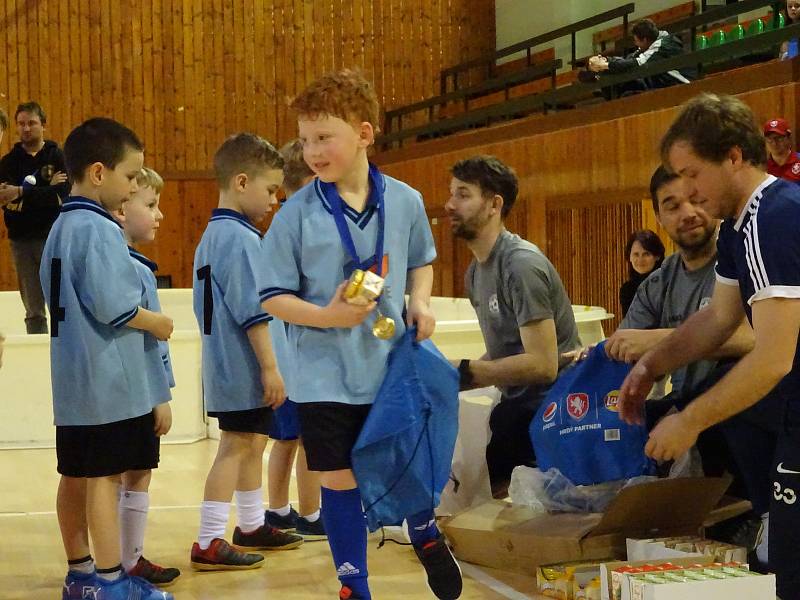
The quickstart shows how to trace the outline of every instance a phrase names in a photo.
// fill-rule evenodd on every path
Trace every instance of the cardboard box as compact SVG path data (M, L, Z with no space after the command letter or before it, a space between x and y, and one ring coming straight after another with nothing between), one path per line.
M600 574L601 578L601 600L612 600L612 571L618 568L627 566L634 567L644 566L648 564L652 564L652 560L630 561L626 561L610 562L601 564ZM710 565L713 561L712 557L706 556L699 556L695 557L674 558L663 562L668 562L677 566L689 567L696 564L703 565Z
M752 576L681 583L664 583L658 584L644 583L639 586L623 586L621 600L769 600L776 597L776 583L774 575L751 574Z
M722 498L729 484L729 479L713 478L681 478L656 481L623 489L603 514L594 513L542 514L520 506L512 506L509 502L494 500L464 511L445 521L444 530L457 558L476 564L533 575L537 567L547 564L583 560L601 560L610 556L626 558L626 538L647 538L698 534L704 523ZM739 503L739 512L745 512L750 503ZM737 514L730 506L725 506L726 515Z

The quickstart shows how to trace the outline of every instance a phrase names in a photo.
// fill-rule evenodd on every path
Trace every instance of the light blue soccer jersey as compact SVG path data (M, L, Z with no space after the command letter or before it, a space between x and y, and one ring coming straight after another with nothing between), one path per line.
M155 273L158 269L158 265L130 246L129 252L139 275L143 286L143 292L141 306L154 312L162 312L157 290L157 284ZM172 368L168 342L156 340L160 357L165 370L170 389L175 387L174 373ZM170 397L155 401L158 404L168 401ZM148 346L147 351L153 351Z
M158 347L152 334L124 326L136 315L142 299L143 287L127 248L122 229L101 205L81 197L70 197L64 204L47 240L41 262L40 279L51 316L51 368L55 424L59 426L76 426L98 425L136 417L151 412L155 398L169 398L169 389L159 352L146 352L147 347ZM154 377L145 377L143 373L154 373Z
M271 320L260 305L256 272L256 264L260 257L261 233L241 214L231 209L215 209L195 253L194 264L193 304L200 331L202 343L202 376L206 411L218 412L249 410L263 406L263 389L260 378L260 367L247 335L247 328Z
M371 194L363 213L356 212L337 196L333 195L340 203L361 264L356 266L342 244L324 186L334 186L316 180L301 189L277 213L262 243L261 276L261 300L284 294L292 294L319 306L327 305L337 288L350 274L355 266L363 268L374 267L379 225L378 194L383 193L385 218L384 263L385 290L379 304L381 313L394 319L397 328L393 340L381 340L372 335L372 329L376 316L372 314L362 325L352 328L333 328L323 329L289 324L287 328L288 351L293 359L291 399L297 402L337 402L349 404L371 404L385 375L388 354L395 341L404 333L404 296L408 271L431 263L436 256L432 235L420 194L406 184L382 174L374 166L370 168Z

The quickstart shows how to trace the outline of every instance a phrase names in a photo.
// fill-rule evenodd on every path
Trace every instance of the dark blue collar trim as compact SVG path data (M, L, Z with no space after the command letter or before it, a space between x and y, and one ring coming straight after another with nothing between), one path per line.
M158 271L158 265L153 261L149 259L132 247L128 246L129 253L131 257L137 260L154 272Z
M255 233L260 236L261 233L243 214L231 209L223 208L216 208L212 210L212 216L210 221L228 219L237 221Z
M96 213L106 218L116 225L122 230L121 226L101 204L81 196L70 196L64 202L61 208L61 212L69 212L75 210L88 210Z

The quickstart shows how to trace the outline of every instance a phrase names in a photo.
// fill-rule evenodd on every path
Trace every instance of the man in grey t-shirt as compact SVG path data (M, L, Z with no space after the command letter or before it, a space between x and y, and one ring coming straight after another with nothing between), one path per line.
M466 289L471 302L476 311L487 350L480 360L463 360L458 363L463 388L495 385L502 391L502 398L490 417L491 438L486 454L492 488L495 493L504 490L516 465L534 465L535 458L528 430L531 421L544 395L559 373L559 355L575 350L579 345L578 332L570 302L560 278L552 264L536 246L507 231L502 222L515 202L518 190L517 178L513 170L494 157L477 156L459 162L451 168L450 197L445 206L454 235L465 240L475 257L466 274Z
M704 199L698 197L688 198L684 192L680 178L659 167L653 175L650 187L653 205L658 221L679 249L642 283L628 312L620 327L606 342L607 353L613 358L634 362L710 301L715 286L716 243L718 223L703 210ZM720 469L735 467L736 475L733 492L749 497L754 506L754 516L749 518L751 532L757 532L769 505L770 465L777 437L767 421L777 399L768 396L752 408L701 434L697 443L707 474L718 475ZM707 360L696 361L672 373L672 392L662 400L648 401L647 420L650 427L672 407L682 410L697 396L716 382L742 356L753 348L754 339L751 327L743 320L737 331ZM740 545L756 544L757 535L749 540L741 537L730 539Z
M650 187L654 210L660 224L678 248L677 252L665 260L661 268L652 273L640 286L628 312L620 327L606 342L606 351L610 357L627 362L634 362L668 335L692 314L704 307L712 296L715 280L716 236L719 223L710 217L702 208L703 200L696 197L690 200L683 192L681 179L659 167L652 176ZM712 360L699 361L672 374L673 390L682 394L690 392L706 380L720 359L737 359L747 353L753 346L752 331L745 320L731 338L717 350Z

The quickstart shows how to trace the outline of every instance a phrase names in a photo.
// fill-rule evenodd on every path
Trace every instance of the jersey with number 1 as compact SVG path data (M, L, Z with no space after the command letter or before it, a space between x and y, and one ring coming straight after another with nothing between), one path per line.
M138 417L151 411L156 398L169 398L169 389L158 346L150 333L124 326L138 313L143 291L142 284L128 252L122 229L101 205L82 197L71 197L64 204L46 242L40 268L40 279L51 317L51 373L55 422L56 426L79 426L98 425ZM147 347L154 347L156 352L146 352Z
M247 334L249 327L272 320L261 307L256 276L261 242L260 232L241 214L231 209L213 209L212 216L196 250L194 260L193 305L202 340L202 375L205 406L208 411L221 412L248 410L263 406L263 390L258 363Z

